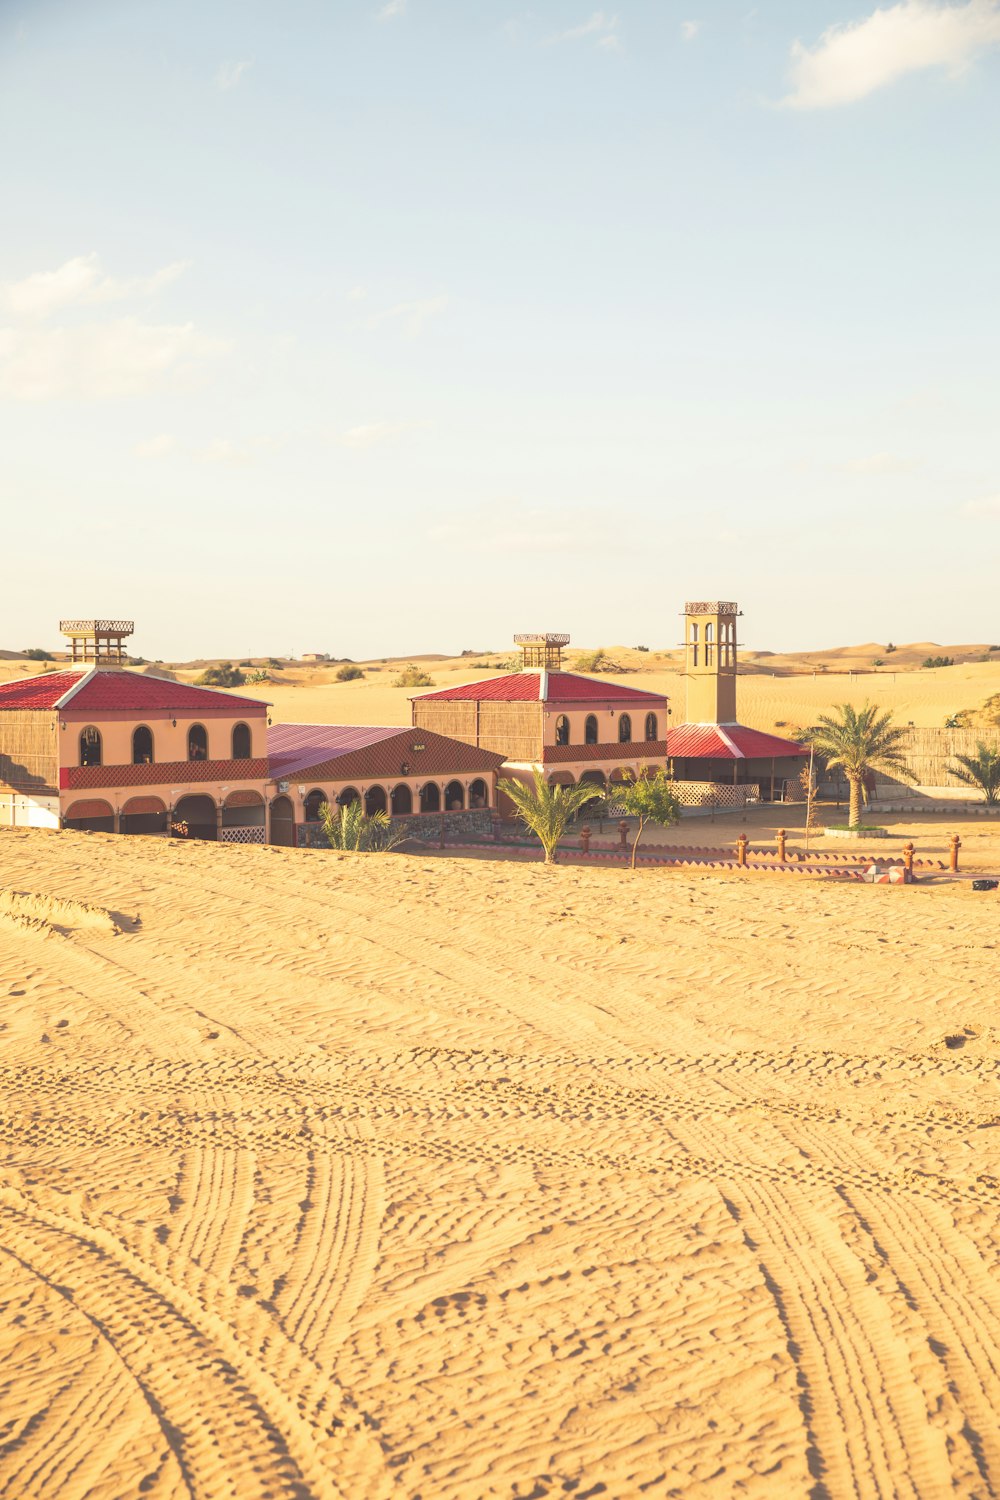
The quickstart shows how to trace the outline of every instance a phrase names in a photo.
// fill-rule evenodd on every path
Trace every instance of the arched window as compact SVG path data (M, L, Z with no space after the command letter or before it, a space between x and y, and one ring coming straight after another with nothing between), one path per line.
M652 712L647 714L645 722L645 740L648 742L657 740L658 736L658 725L657 716Z
M393 816L404 816L412 813L412 796L409 786L405 784L399 784L393 789L391 797L391 810Z
M349 786L342 791L336 799L337 804L342 807L350 806L359 800L359 793L355 787Z
M236 760L250 759L252 754L251 732L249 726L244 723L238 723L232 729L232 758Z
M630 714L621 714L619 719L618 738L620 743L630 743L632 739L632 726Z
M200 724L192 724L189 729L187 738L188 744L188 761L208 760L208 743L207 732L204 726Z
M101 766L103 762L102 757L102 738L99 730L94 726L87 726L80 733L80 751L79 762L81 766Z
M692 649L692 665L697 669L699 662L699 648L698 644L699 638L699 628L696 623L692 623L690 638Z
M328 801L327 794L322 789L312 789L306 797L304 805L304 817L307 822L315 822L320 820L320 807Z
M140 724L132 733L132 764L151 764L153 760L153 738L151 730L146 726Z
M440 811L440 789L436 783L428 782L420 790L420 813L436 813Z
M568 718L565 714L561 714L557 717L556 724L556 745L561 746L569 745L570 741L570 723Z
M387 811L387 800L385 791L382 786L374 786L367 789L365 796L365 814L371 817L374 813Z
M476 779L471 784L469 790L469 808L489 808L489 787L484 779Z
M598 721L596 715L591 714L587 716L585 723L585 744L598 744Z
M445 808L449 811L463 810L465 805L465 797L464 788L461 782L454 780L445 787Z
M705 624L705 666L709 667L713 665L713 626L710 622Z

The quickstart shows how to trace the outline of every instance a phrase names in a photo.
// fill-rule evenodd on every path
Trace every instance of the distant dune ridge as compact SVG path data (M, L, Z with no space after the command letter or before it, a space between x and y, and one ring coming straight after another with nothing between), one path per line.
M874 643L813 653L784 654L747 651L741 652L738 703L741 722L764 731L790 731L807 724L839 702L873 698L895 714L900 723L941 728L947 718L960 713L970 727L992 727L999 702L991 708L988 700L1000 694L1000 650L991 651L989 644L948 646L924 642L898 645L892 652ZM410 696L421 689L391 686L393 679L409 662L424 668L437 686L451 686L507 671L512 650L455 657L420 655L359 664L366 675L358 681L336 682L339 663L290 664L269 671L270 680L240 690L272 701L274 721L410 724ZM627 675L609 673L608 678L669 695L675 724L686 718L681 652L609 645L605 652ZM148 665L145 669L191 682L205 669L206 661L184 664ZM0 660L0 681L39 670L43 663ZM924 659L938 656L954 657L956 666L921 669ZM591 653L569 648L567 668L574 671L577 657Z
M0 1172L0 1493L25 1500L95 1497L463 1500L587 1496L983 1496L1000 1490L1000 1154L995 900L953 888L885 888L391 856L383 858L5 829L0 917L4 1164Z

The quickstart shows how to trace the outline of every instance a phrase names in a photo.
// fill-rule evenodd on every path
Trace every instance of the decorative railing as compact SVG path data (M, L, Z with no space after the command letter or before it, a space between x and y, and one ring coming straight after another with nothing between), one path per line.
M130 635L134 633L134 621L89 619L91 620L62 620L59 625L60 633L68 635L87 633L116 635Z
M208 782L262 782L269 777L269 761L265 758L244 760L211 760L77 767L61 767L59 773L60 789L73 791L87 789L151 785L169 785L178 786Z
M710 808L743 808L749 803L760 802L760 787L756 784L731 784L675 780L672 785L680 800L682 806Z
M266 844L265 831L264 827L223 827L219 833L220 841L232 844Z
M739 614L738 604L730 601L696 601L694 602L686 602L684 611L685 615L701 615L705 614L718 615L735 615Z

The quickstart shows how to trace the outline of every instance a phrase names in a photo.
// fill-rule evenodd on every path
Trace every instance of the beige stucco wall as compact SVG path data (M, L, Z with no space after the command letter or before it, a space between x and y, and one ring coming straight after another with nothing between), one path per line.
M619 740L619 726L622 713L629 713L632 729L632 742L645 741L645 724L647 713L654 713L657 720L657 740L665 739L667 734L667 699L654 703L639 707L629 704L611 707L588 705L583 706L543 705L542 730L543 746L557 745L557 724L563 714L569 720L570 734L569 744L585 744L586 719L592 715L597 718L597 744L616 744Z
M102 763L107 766L132 764L132 733L141 724L152 730L155 762L175 762L188 760L187 736L190 728L195 723L202 724L208 733L208 760L230 759L232 754L232 730L237 723L245 723L251 731L251 757L263 757L267 754L266 731L266 713L257 712L253 717L237 712L230 713L214 708L198 715L168 716L160 713L143 718L131 711L118 711L90 718L81 710L74 711L71 702L59 718L58 747L60 767L80 766L80 732L92 724L102 735Z

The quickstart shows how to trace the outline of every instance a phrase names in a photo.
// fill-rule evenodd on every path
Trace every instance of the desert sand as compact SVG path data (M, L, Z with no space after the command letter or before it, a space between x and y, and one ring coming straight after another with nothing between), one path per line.
M1 833L0 978L6 1152L0 1185L0 1495L16 1500L257 1497L458 1500L486 1497L983 1497L1000 1492L1000 1122L996 988L1000 902L958 886L879 888L781 879L515 865L483 860L353 856L19 830Z

